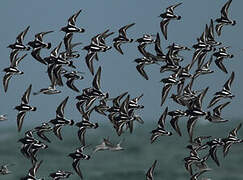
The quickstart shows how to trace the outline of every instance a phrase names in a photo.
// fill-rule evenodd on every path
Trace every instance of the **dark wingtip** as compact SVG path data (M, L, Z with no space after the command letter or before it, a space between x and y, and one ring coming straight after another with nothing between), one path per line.
M48 49L52 48L51 47L51 43L48 43L47 48Z
M81 28L81 32L80 30L81 33L85 32L85 29Z
M91 157L92 156L88 155L86 160L89 160Z
M73 124L74 126L74 121L72 119L70 122L71 127Z

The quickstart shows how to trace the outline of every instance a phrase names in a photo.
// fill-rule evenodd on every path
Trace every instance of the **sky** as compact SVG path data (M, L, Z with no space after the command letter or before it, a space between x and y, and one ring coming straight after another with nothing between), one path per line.
M76 48L81 55L74 63L78 70L84 72L84 80L76 81L75 84L80 90L91 86L92 82L92 77L85 63L85 59L86 52L82 48L90 43L90 39L97 34L103 32L108 29L115 34L107 39L106 43L112 46L112 39L118 35L118 29L127 24L137 23L126 32L129 38L137 39L143 36L143 34L153 34L160 33L162 50L163 48L164 52L166 47L174 42L191 48L203 31L207 23L209 24L211 18L215 20L216 18L220 17L220 10L226 1L224 0L213 1L209 0L198 1L192 0L187 0L181 5L175 9L175 13L182 16L181 21L171 21L168 27L168 41L163 38L159 25L161 20L158 16L169 6L183 1L166 0L156 0L152 1L140 0L119 0L115 1L111 0L87 1L69 0L51 0L53 1L42 0L40 4L35 1L21 0L10 0L1 2L0 11L0 20L2 23L0 30L0 49L1 55L0 68L3 69L9 66L9 59L10 49L6 48L9 44L14 43L16 36L28 26L30 26L29 31L25 37L24 44L34 39L34 35L40 32L53 30L54 32L45 36L44 41L52 43L53 48L59 44L63 39L64 33L60 31L60 28L66 25L69 17L81 9L83 9L77 19L76 25L86 29L85 33L74 35L73 42L82 42L81 46ZM165 107L169 106L169 110L184 109L174 103L168 97L165 103L161 108L161 92L164 85L159 81L163 78L168 77L169 73L159 73L159 66L153 65L144 68L150 78L146 81L136 70L136 64L132 61L143 56L137 50L137 42L121 45L125 55L119 54L114 48L104 53L99 54L99 61L94 61L95 72L100 65L102 67L101 78L101 89L105 92L109 92L110 97L115 97L126 91L133 97L145 94L140 101L146 108L137 112L143 119L145 123L157 121ZM229 52L234 54L234 59L225 59L224 63L229 72L227 75L218 69L213 62L211 68L217 72L210 75L202 76L198 78L194 85L194 89L202 89L208 86L210 87L203 103L204 111L215 92L220 90L232 71L235 71L235 79L232 85L232 91L236 96L232 101L222 112L223 117L234 120L242 118L243 114L242 108L243 96L242 92L243 88L242 78L243 74L242 68L243 64L242 60L243 52L242 38L243 26L241 22L243 15L241 8L243 5L243 1L233 1L229 10L229 17L238 23L234 26L228 26L223 28L221 37L215 37L218 41L222 42L224 46L230 46ZM19 69L24 71L24 75L18 76L14 76L10 81L7 93L4 92L2 83L0 83L0 114L8 114L8 121L1 122L1 127L5 127L9 125L16 126L16 120L17 112L13 108L21 103L21 97L30 84L32 84L32 92L35 92L42 88L49 86L49 80L46 71L46 67L34 60L28 51L28 55L19 65ZM64 86L59 88L63 93L51 96L46 95L30 96L30 104L37 107L37 111L28 113L25 118L24 125L39 124L55 118L55 112L58 105L68 96L70 97L66 106L65 113L66 117L75 121L81 120L81 117L75 106L76 102L75 97L80 94L73 91ZM108 118L93 112L91 116L92 121L108 122ZM191 60L194 51L180 53L184 58L184 65L188 64ZM49 56L50 50L43 50L41 55L44 57ZM153 53L153 47L152 45L147 48ZM5 72L1 72L0 76L3 78ZM171 92L175 92L176 88L174 87Z

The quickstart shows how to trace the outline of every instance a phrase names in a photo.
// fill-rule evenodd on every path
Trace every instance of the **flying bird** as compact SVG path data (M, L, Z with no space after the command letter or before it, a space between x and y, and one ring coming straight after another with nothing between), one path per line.
M168 111L168 107L167 106L165 110L162 114L158 122L158 127L150 132L152 133L151 140L151 144L160 136L171 136L172 134L172 133L166 130L165 129L165 122Z
M180 20L181 18L181 16L177 15L174 14L174 9L183 3L178 3L178 4L170 6L167 9L166 7L166 12L159 15L161 16L158 16L162 18L162 21L160 23L160 27L163 34L166 40L167 40L167 27L170 21L170 20L174 19L175 20Z
M149 168L146 174L146 180L153 180L154 178L153 179L154 171L155 167L157 163L157 161L156 159L150 168Z
M221 35L222 27L226 25L230 25L234 26L236 23L236 21L234 20L229 19L228 14L228 10L230 5L232 1L233 0L228 0L224 5L221 10L221 17L216 19L215 21L218 23L215 27L216 31L219 37Z
M19 50L25 51L29 51L30 49L30 47L25 46L23 43L24 38L28 31L30 27L29 25L28 27L17 36L16 41L14 44L11 44L7 47L10 48L11 48L13 52L14 50L21 51Z
M134 23L124 26L123 27L119 29L119 36L113 39L113 44L116 50L122 54L123 54L123 52L120 46L121 46L121 44L125 43L129 43L133 42L133 39L129 39L126 34L126 30L134 25L136 23Z
M22 128L23 123L26 112L31 111L36 111L37 108L29 105L29 98L31 91L32 85L30 85L22 97L21 103L20 105L15 107L15 108L18 112L17 119L17 123L18 131L20 132Z

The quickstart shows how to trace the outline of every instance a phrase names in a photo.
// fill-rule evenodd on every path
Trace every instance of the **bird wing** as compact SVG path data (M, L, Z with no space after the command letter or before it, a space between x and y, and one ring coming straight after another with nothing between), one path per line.
M26 91L25 92L23 96L22 97L22 104L28 104L29 102L29 97L31 92L32 84L30 84L30 85Z
M163 112L158 122L158 127L164 129L165 127L165 120L168 112L168 108L167 106L164 112Z
M78 12L71 16L68 20L68 24L72 26L75 26L76 20L76 19L82 10L79 10Z
M144 70L144 65L145 67L144 63L139 63L136 67L137 71L147 80L149 79L148 76Z
M68 100L69 96L67 96L60 104L57 108L56 111L56 116L62 118L64 117L64 109Z
M46 32L41 32L35 35L35 40L40 41L42 42L43 40L43 36L49 33L55 32L53 31L48 31Z
M61 140L63 139L61 133L61 129L63 125L55 125L53 129L54 134Z
M78 131L78 137L80 141L83 146L85 145L85 136L86 128L85 127L81 127Z
M93 87L97 90L100 90L100 84L101 70L101 66L100 66L97 71L92 82Z
M215 27L216 32L218 35L219 37L221 35L222 27L225 25L222 23L218 23Z
M213 109L213 112L214 116L221 116L221 110L231 102L229 100L228 102L221 104Z
M122 27L122 28L119 29L119 36L126 37L124 38L128 37L126 35L126 30L132 26L136 24L134 23L127 25Z
M46 137L43 131L37 131L37 135L42 139L50 143L51 141L50 142L49 138Z
M17 36L16 41L17 43L22 44L23 44L23 40L30 27L29 25L28 27Z
M11 79L12 75L12 73L6 73L3 78L3 81L4 91L7 92L9 81Z
M20 133L21 130L25 115L26 112L24 111L20 111L17 116L17 124L18 130Z
M73 163L72 164L73 167L75 171L82 180L83 178L83 176L79 166L79 160L81 159L74 159Z
M165 56L161 48L160 37L158 32L156 36L155 44L154 48L157 55L158 56Z
M36 49L32 50L31 54L33 58L34 58L39 62L46 65L47 64L45 60L41 58L40 54L40 50L43 48L34 48Z
M218 102L222 97L223 96L217 95L213 97L213 98L210 102L207 108L209 108Z
M215 162L219 167L220 165L220 164L218 160L216 152L217 152L217 146L213 146L215 147L210 148L209 152L211 157Z
M215 60L215 63L219 68L221 70L227 74L228 72L226 68L223 63L223 59L221 58L219 58Z
M187 130L189 135L190 141L191 142L193 142L193 130L198 118L198 117L191 116L188 121L187 124Z
M228 9L232 1L233 0L229 0L229 1L225 3L221 10L221 17L224 19L228 19Z
M172 84L167 83L167 85L166 83L162 90L161 102L161 106L162 106L166 99L171 88L172 88Z
M224 85L224 89L228 91L232 90L231 89L231 86L235 76L235 74L233 71L230 77L226 82Z
M146 180L153 180L153 176L155 167L157 163L157 161L156 159L150 168L149 168L146 174Z
M86 55L85 59L86 61L86 66L87 64L88 68L92 75L94 75L94 71L93 62L94 57L97 55L97 52L90 52Z
M66 83L67 86L71 89L77 92L80 92L76 86L74 84L74 80L77 78L69 78Z
M168 19L164 18L160 23L160 27L163 34L166 40L167 40L167 27L169 23L170 19Z
M73 33L66 33L64 39L64 43L66 51L66 52L70 53L72 49L71 44L72 39L73 37Z
M174 9L183 3L177 3L177 4L170 6L166 8L166 11L172 14L173 14Z
M113 44L116 50L122 54L124 54L120 46L121 46L120 42L116 42L116 40Z
M171 125L174 129L179 135L180 136L182 136L178 123L179 117L177 116L174 117L173 116L170 122Z
M237 133L240 128L241 128L242 124L240 123L237 127L230 132L230 135L236 137L237 137Z

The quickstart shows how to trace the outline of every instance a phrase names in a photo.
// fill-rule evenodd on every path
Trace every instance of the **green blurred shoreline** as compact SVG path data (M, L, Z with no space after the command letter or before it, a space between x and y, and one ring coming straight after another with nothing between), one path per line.
M136 124L133 134L126 132L119 138L110 124L100 123L100 127L95 130L91 129L87 130L86 137L87 143L92 145L84 152L91 155L91 160L84 160L80 162L80 167L84 175L84 179L95 180L95 179L114 180L124 179L128 180L145 179L145 173L152 164L156 158L158 163L155 169L154 179L181 180L185 180L190 178L184 167L183 158L189 155L189 151L185 148L188 143L188 135L186 131L186 124L179 122L183 135L181 138L173 131L168 123L166 125L174 134L170 137L160 137L152 144L150 144L150 131L156 127L156 122L146 123L142 125ZM52 132L46 134L53 143L47 143L48 149L39 151L37 158L44 161L37 173L37 177L44 177L49 180L48 174L59 169L71 171L74 173L69 179L77 180L79 179L72 169L72 159L66 156L70 153L74 152L76 148L80 147L80 142L78 141L77 132L78 128L74 126L70 127L67 126L62 128L63 141L61 141L54 136ZM13 163L16 165L8 168L14 173L4 176L0 176L0 179L7 180L19 179L21 176L25 176L31 166L31 162L22 155L19 151L21 144L16 141L24 136L24 131L33 127L25 125L21 134L17 133L16 127L0 128L1 135L0 138L0 154L1 160L0 164ZM229 155L223 158L221 148L217 153L222 167L217 167L215 163L209 158L208 163L209 167L214 170L204 175L212 179L229 180L243 180L242 166L243 168L243 144L232 145ZM241 122L232 121L228 123L218 124L197 124L195 128L195 135L210 135L213 137L226 137L230 131ZM117 143L124 138L123 146L126 150L117 152L101 151L92 155L93 148L97 145L101 143L103 137L109 137L112 142ZM239 137L243 136L242 128L239 132Z

